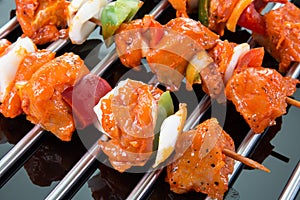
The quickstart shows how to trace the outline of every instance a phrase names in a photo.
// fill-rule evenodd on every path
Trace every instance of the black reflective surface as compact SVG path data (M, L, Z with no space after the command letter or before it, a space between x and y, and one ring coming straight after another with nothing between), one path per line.
M262 199L277 199L281 193L289 177L299 160L300 147L299 143L300 139L300 109L294 107L290 107L287 114L277 120L277 125L268 129L262 140L261 140L252 156L252 158L263 163L266 166L271 169L271 173L267 173L256 170L245 168L234 182L225 199L239 199L243 200ZM86 151L86 148L75 132L72 142L68 143L60 141L50 133L45 133L38 143L32 154L21 168L0 190L0 199L44 199L64 176L74 165ZM71 199L125 199L141 178L143 174L120 173L100 163L95 163L91 171L94 172L84 185ZM0 157L3 157L7 152L33 126L22 116L15 119L7 119L0 115ZM97 37L98 31L82 46L67 45L59 54L65 51L72 51L78 54L83 58L90 69L98 63L101 57L98 53L102 43ZM233 105L228 103L224 125L224 129L233 137L237 148L249 130L245 122L235 110ZM164 171L150 193L148 199L205 199L204 195L195 193L191 193L184 195L178 195L169 191L169 186L164 180ZM113 86L127 70L117 62L104 76ZM14 1L0 1L0 27L9 19L10 10L14 8ZM232 41L246 41L249 36L246 32L240 32L240 37L235 37L229 34L227 38ZM167 20L170 16L175 14L170 8L159 20L163 22ZM292 96L296 99L300 99L300 89ZM265 62L265 66L272 65L273 61ZM13 39L15 35L7 37ZM210 117L209 113L205 118ZM144 12L149 12L150 8Z

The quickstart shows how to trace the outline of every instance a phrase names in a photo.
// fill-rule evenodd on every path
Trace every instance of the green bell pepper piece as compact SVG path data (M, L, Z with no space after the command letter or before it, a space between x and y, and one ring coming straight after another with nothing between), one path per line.
M155 136L153 144L153 150L157 150L158 146L158 142L160 129L163 122L167 117L173 114L174 114L174 107L171 95L169 91L165 91L161 96L158 102L158 110L156 124L154 131Z

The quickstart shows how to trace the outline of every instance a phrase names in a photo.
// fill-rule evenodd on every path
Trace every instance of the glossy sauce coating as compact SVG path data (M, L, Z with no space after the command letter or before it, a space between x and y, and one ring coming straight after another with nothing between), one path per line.
M275 124L275 119L280 116L286 113L286 109L287 105L286 101L286 97L291 95L295 92L296 88L295 86L298 81L288 77L284 77L275 70L261 67L250 67L243 70L239 73L234 74L232 78L228 82L226 86L226 97L233 102L236 107L237 111L241 113L248 124L255 133L261 133L269 126Z
M16 15L24 34L29 37L33 40L35 44L44 44L49 42L54 41L60 38L65 38L67 35L67 31L62 29L67 27L67 7L69 4L69 2L65 0L15 0L16 4Z
M126 84L121 87L112 95L107 99L103 101L101 105L102 115L102 126L110 138L110 141L98 141L103 151L109 158L110 162L116 170L122 172L133 166L143 166L152 153L155 123L156 119L153 115L153 108L157 103L162 91L156 89L152 86L144 84L143 83L129 80Z
M143 56L142 53L142 42L143 38L142 35L141 30L143 27L142 21L140 18L129 23L123 23L119 28L116 35L115 36L115 41L117 46L117 50L119 57L119 58L124 65L128 67L138 67L140 64L140 60Z
M300 62L300 10L293 4L288 2L283 6L275 10L271 11L263 16L266 24L266 35L253 34L254 39L257 40L260 45L264 46L269 53L278 61L280 62L279 67L279 71L286 72L292 62Z
M0 42L0 57L4 52L5 54L5 50L11 45L11 41L10 43L9 41L5 39L1 39Z
M208 28L222 36L224 33L224 31L226 23L235 7L235 6L238 1L238 0L212 0L210 1L209 12L209 23Z
M146 57L151 69L156 75L159 81L171 90L176 90L178 89L185 74L186 68L190 59L200 50L213 48L217 43L219 36L214 33L200 23L192 19L181 17L173 19L163 26L148 15L141 20L135 20L127 24L123 24L119 29L117 35L115 36L117 49L120 59L125 66L132 67L137 67L140 63L141 58Z
M170 189L174 192L179 194L194 191L205 193L212 198L223 199L223 195L228 189L228 175L232 173L234 161L222 153L222 149L225 148L234 151L234 143L232 139L219 125L216 119L212 118L212 119L207 120L199 125L194 129L183 133L179 136L176 146L176 155L177 160L167 166L167 175L166 180L170 185Z
M52 52L47 50L39 50L36 52L27 54L21 63L16 74L15 80L11 83L8 89L8 93L5 97L3 102L0 106L0 112L6 117L14 118L23 112L21 107L21 103L22 99L21 98L19 89L25 84L29 81L33 74L42 66L46 63L55 58L55 53Z
M36 71L25 86L19 89L22 97L22 108L26 115L28 120L35 124L40 124L45 129L52 132L59 138L64 141L69 141L75 128L72 114L70 106L63 100L61 93L67 88L74 85L78 79L89 72L88 68L84 64L80 57L72 53L65 53L65 54L52 60L44 65Z

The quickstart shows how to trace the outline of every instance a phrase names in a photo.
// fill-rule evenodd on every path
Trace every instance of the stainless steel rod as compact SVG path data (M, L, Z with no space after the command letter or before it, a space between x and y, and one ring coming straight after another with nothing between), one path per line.
M42 136L43 132L43 130L41 126L37 125L35 125L33 129L26 134L7 154L1 159L0 164L0 179L4 176L7 171L18 161L25 152L27 152L30 147Z
M49 45L46 49L51 50L49 51L55 52L59 51L61 49L71 41L68 39L59 39L55 41Z
M299 191L300 187L300 163L298 160L298 163L293 171L293 172L288 181L286 185L279 198L279 200L294 200L296 197Z
M296 79L299 77L300 73L300 63L294 63L289 70L286 75L286 76Z
M116 52L116 49L115 48L111 50L103 59L103 60L100 61L91 71L91 73L93 73L97 75L98 76L102 76L105 71L111 64L117 60L118 56Z
M51 192L46 198L46 200L53 200L64 199L65 195L69 190L80 178L92 164L95 160L95 158L99 151L99 147L97 143L95 143L84 155L68 173Z
M6 36L15 29L19 26L19 24L17 20L16 16L14 17L4 25L0 28L0 39L4 38Z

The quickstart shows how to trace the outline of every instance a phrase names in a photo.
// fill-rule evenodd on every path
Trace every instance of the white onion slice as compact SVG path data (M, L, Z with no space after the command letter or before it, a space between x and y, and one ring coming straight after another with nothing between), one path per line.
M20 64L28 52L35 52L36 48L35 44L32 41L32 40L27 37L24 38L18 38L18 40L9 47L4 55L0 57L0 102L3 102L4 99L9 85L14 79L16 75L16 73Z
M69 37L73 44L82 44L87 38L95 28L97 26L93 23L88 21L93 17L94 17L98 19L101 13L102 8L107 4L107 0L73 0L68 7L69 16L68 17L69 33Z
M174 114L166 118L163 122L161 128L159 137L159 141L156 159L153 168L157 167L160 163L164 162L172 153L174 151L177 139L179 135L182 131L186 120L187 112L186 104L180 104L179 106L179 110Z
M234 51L229 64L226 69L225 75L224 78L225 86L226 84L233 74L235 68L237 64L240 57L244 55L244 54L250 50L250 47L248 43L243 43L234 47Z

